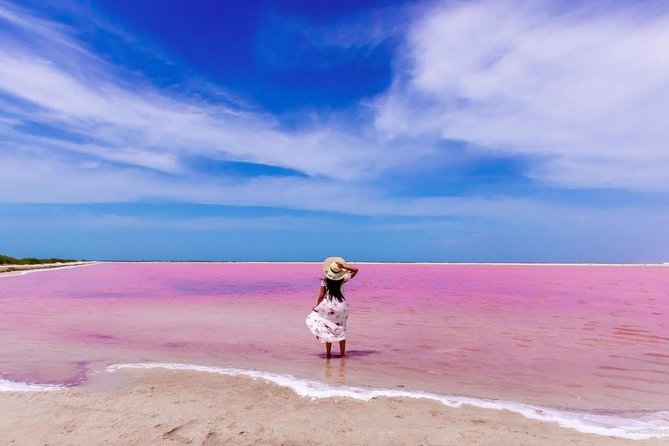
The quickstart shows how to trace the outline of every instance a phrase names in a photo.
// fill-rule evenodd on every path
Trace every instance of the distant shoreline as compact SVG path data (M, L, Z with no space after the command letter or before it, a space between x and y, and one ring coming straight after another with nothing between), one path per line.
M54 263L15 265L10 264L4 265L0 265L0 274L5 275L5 274L14 275L10 273L24 273L50 269L83 266L99 262L83 261L76 261L74 262L58 262Z
M539 263L529 262L525 263L521 262L380 262L360 261L350 260L351 263L366 265L471 265L494 266L660 266L669 267L669 262L661 263ZM234 264L321 264L321 261L258 261L198 260L99 260L94 263L211 263Z
M169 264L253 264L286 265L304 264L309 265L320 265L321 261L194 261L190 260L178 261L110 261L102 260L100 261L79 261L75 262L19 265L0 265L0 276L10 276L48 270L83 266L97 264L158 264L162 263ZM351 263L362 265L376 265L401 266L422 265L445 266L521 266L530 266L585 267L669 267L669 263L518 263L466 262L366 262L351 261Z

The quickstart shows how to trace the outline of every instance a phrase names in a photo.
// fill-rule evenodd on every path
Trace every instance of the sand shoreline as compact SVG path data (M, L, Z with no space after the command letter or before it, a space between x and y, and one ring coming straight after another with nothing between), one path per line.
M78 262L62 262L41 264L21 265L0 265L0 274L30 272L42 270L47 270L57 268L63 268L87 265L93 264L98 262L83 261Z
M531 420L512 412L469 407L451 408L435 401L406 398L380 398L364 401L343 397L316 399L302 397L289 388L243 376L226 376L189 371L139 369L94 375L88 385L55 392L0 392L0 411L7 416L0 418L0 443L65 445L74 444L186 444L209 445L238 444L297 444L316 445L327 444L390 445L501 444L652 445L666 444L666 439L632 440L583 433L559 427L556 423Z

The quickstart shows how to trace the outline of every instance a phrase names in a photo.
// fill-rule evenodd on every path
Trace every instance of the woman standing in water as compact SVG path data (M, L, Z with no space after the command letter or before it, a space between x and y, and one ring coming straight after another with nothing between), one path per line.
M343 284L354 277L358 272L358 268L347 264L342 257L330 257L322 264L325 277L321 282L317 304L307 317L306 324L318 340L326 345L326 358L331 358L331 348L333 342L339 342L341 357L345 357L346 321L347 323L349 305L342 292Z

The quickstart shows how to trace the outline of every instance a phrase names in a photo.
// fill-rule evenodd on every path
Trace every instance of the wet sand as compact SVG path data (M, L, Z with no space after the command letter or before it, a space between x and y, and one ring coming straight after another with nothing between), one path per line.
M366 402L345 398L312 399L299 396L291 389L251 378L223 376L187 371L143 370L123 370L112 374L102 373L84 386L56 392L0 392L0 445L76 445L80 444L137 445L169 444L220 445L236 444L305 445L338 444L365 445L444 445L448 444L549 445L561 444L580 445L666 445L666 439L640 441L585 434L547 422L534 421L507 411L479 409L470 407L450 408L434 401L403 398L378 398Z

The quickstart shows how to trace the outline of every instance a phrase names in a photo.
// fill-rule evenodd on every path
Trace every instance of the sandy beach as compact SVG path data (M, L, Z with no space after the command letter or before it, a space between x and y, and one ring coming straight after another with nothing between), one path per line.
M585 434L550 423L534 421L512 412L465 407L454 409L433 401L402 398L379 398L366 402L345 398L312 399L299 396L292 389L245 377L219 376L200 372L155 370L123 370L114 373L97 375L86 386L53 392L0 392L0 412L6 415L0 418L0 443L4 445L76 445L85 444L130 445L172 444L215 445L237 444L306 445L342 444L359 445L445 445L449 444L548 445L562 444L579 445L666 445L665 439L639 441Z

